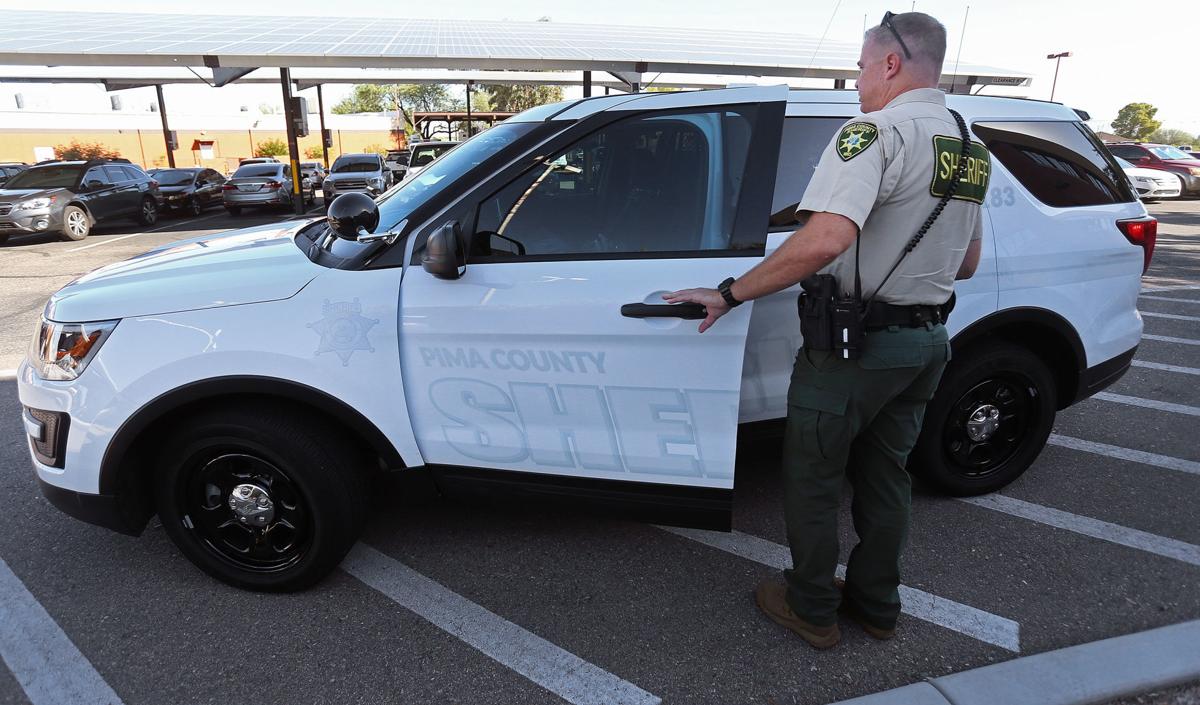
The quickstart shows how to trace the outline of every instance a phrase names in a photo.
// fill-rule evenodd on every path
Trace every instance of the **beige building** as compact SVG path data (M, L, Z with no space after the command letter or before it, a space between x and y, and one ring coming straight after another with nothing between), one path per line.
M56 148L73 142L97 143L148 169L169 165L159 115L150 112L58 113L20 111L0 111L0 160L32 163L57 157ZM226 173L235 169L240 159L254 156L259 145L268 140L287 141L283 116L245 113L236 115L180 116L170 115L170 127L177 132L179 146L174 152L176 166L206 166ZM332 131L333 145L329 151L330 161L340 154L391 149L395 144L388 115L332 115L326 117L326 127ZM320 148L319 123L315 115L309 115L309 136L299 139L302 160L307 149Z

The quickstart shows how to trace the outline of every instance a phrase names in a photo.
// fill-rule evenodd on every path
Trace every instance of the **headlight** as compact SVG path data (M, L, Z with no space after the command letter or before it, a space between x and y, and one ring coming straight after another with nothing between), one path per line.
M29 359L39 377L46 380L74 380L82 373L116 325L118 321L107 321L80 323L60 323L42 319L34 339Z
M373 177L369 179L369 183L374 186L378 188L382 188L384 181L382 178L377 177Z
M1196 176L1200 176L1200 167L1189 167L1188 170L1190 174Z
M46 208L50 206L54 202L56 197L51 196L31 199L21 202L16 205L16 210L30 210Z

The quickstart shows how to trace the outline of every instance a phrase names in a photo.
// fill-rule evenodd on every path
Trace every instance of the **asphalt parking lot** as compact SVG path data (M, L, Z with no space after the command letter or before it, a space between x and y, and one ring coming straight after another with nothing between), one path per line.
M540 506L513 508L440 499L420 470L391 478L379 486L365 537L338 572L304 594L254 595L217 584L184 561L155 520L140 539L125 537L66 518L42 499L31 472L14 381L0 380L0 650L0 703L558 703L830 703L1022 656L1200 618L1200 446L1195 440L1200 397L1200 200L1149 206L1161 222L1154 263L1144 282L1145 338L1130 373L1103 394L1060 413L1051 443L1028 473L999 494L959 501L918 493L905 563L905 612L897 639L877 643L847 621L839 647L820 653L763 617L752 602L753 586L788 561L780 500L779 446L772 440L746 441L739 448L733 534L671 529ZM19 236L0 248L0 370L17 366L47 295L77 275L162 243L286 216L258 214L235 219L216 209L196 219L163 219L152 233L105 227L83 243ZM843 559L852 543L847 502L843 518Z

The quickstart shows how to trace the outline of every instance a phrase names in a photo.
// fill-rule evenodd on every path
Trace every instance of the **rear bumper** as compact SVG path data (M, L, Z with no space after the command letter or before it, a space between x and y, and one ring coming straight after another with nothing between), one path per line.
M1137 349L1137 346L1106 361L1081 371L1077 388L1078 392L1072 404L1076 403L1094 395L1116 382L1126 373L1130 366Z
M282 189L266 192L228 192L223 195L223 203L227 206L281 205L289 203L288 193Z

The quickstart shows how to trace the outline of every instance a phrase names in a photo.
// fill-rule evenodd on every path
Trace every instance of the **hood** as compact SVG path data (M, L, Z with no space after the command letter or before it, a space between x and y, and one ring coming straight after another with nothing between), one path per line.
M286 299L294 295L324 270L310 261L293 242L294 235L309 221L294 221L284 225L274 224L174 243L96 270L72 282L52 296L46 308L46 317L62 322L106 320Z
M1166 165L1181 167L1200 168L1200 159L1165 159L1161 162Z
M14 202L18 200L27 200L33 198L50 196L67 192L67 189L60 188L38 189L14 189L0 188L0 201L7 202Z
M1140 167L1132 167L1123 169L1126 175L1132 178L1134 177L1149 178L1156 180L1170 181L1179 181L1171 172Z

